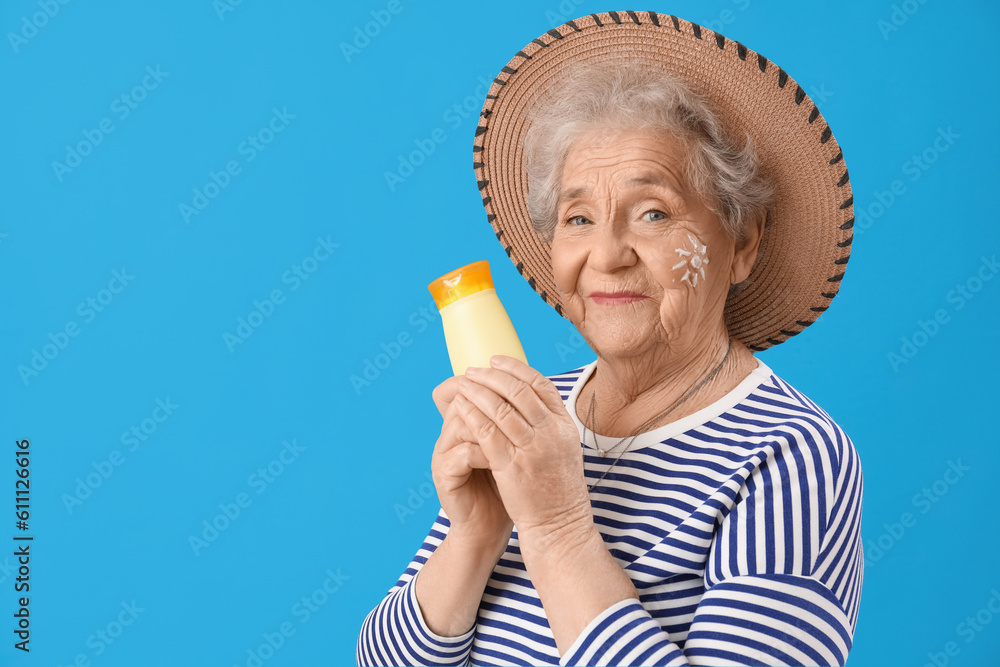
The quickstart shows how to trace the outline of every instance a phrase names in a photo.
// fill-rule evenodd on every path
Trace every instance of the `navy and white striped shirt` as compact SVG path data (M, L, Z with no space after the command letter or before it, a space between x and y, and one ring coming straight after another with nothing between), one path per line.
M425 624L415 597L414 581L423 564L444 538L450 524L442 511L408 568L363 622L357 649L358 665L844 665L852 644L863 579L863 556L860 531L863 483L860 459L851 441L828 414L757 361L759 367L727 395L698 412L639 436L590 495L595 523L610 552L634 583L640 598L617 602L596 617L560 659L544 610L522 562L516 528L485 589L474 627L459 637L437 636ZM551 378L583 436L575 405L578 393L597 363ZM621 448L603 458L595 454L592 432L582 445L587 482L592 485L609 467ZM597 436L598 446L608 449L620 439Z

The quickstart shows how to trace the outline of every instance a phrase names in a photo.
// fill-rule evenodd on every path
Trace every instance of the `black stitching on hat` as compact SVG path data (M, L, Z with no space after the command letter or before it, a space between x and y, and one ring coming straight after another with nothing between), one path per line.
M531 56L527 55L523 50L519 50L515 55L520 56L526 60L530 60Z
M823 132L820 140L821 144L825 144L832 136L832 130L828 125Z
M517 266L516 264L516 268L520 274L524 275L523 274L524 266L523 262L518 262Z
M797 335L801 332L799 331L792 331L781 329L780 333L786 336L791 337Z
M811 307L810 310L812 311L821 313L828 309L828 306L823 306L821 307Z
M555 308L556 312L560 315L562 315L562 309L561 304L555 304Z
M621 25L622 22L619 15L617 11L609 11L608 13L610 17L614 20L616 24Z
M603 24L597 14L592 14L589 16L593 17L595 22L598 27L603 27Z
M796 320L796 323L801 326L805 328L812 324L816 320L808 321Z
M767 348L759 346L758 346L751 345L747 347L753 351L763 351L767 349Z
M842 272L841 273L831 277L826 280L829 282L840 282L845 274L846 273Z
M557 31L559 30L553 29L548 30L547 33L548 34L558 40L564 39L563 38L562 34Z
M849 178L847 169L844 173L844 174L838 182L836 186L841 187L848 182Z
M795 95L795 101L796 105L800 105L805 96L805 92L801 88L801 87L797 85Z
M500 229L496 234L496 237L498 241L504 233L504 230Z
M541 46L547 48L550 46L539 39L540 38L536 38L532 40L532 42Z
M788 75L783 69L779 68L779 72L778 81L779 88L784 88L786 84L788 79Z
M517 70L505 65L502 69L501 71L504 73L511 74L516 73L519 71Z
M836 245L839 247L845 247L851 245L851 244L853 240L853 235L852 235L845 241L841 242Z
M835 164L843 159L843 155L841 150L834 158L832 158L829 162L830 166L831 165Z
M782 342L770 337L765 340L773 345L777 345L781 343Z
M506 85L506 81L502 80L498 78L496 78L495 77L494 82L501 86Z
M809 124L813 123L816 118L818 117L819 113L818 107L814 106L808 118L808 122Z
M851 218L841 225L840 225L839 229L844 230L851 229L854 225L856 219L852 216Z
M547 303L547 291L542 291L540 294L541 299L545 302Z
M674 15L670 15L670 17L675 28L679 33L681 30L679 24L678 18Z
M834 261L833 263L836 265L843 265L848 263L849 257L850 256L845 256Z
M627 10L627 13L631 19L635 22L636 25L641 25L640 21L639 20L634 11L630 10Z
M505 249L507 256L509 257L511 256L512 246L506 246Z
M528 279L528 283L531 288L536 291L537 291L535 287L535 279L533 276Z
M495 218L496 218L496 214L494 214L488 213L487 218L488 223L492 223Z
M760 54L757 55L759 69L762 73L766 72L766 69L768 62L767 58Z
M833 299L836 295L836 293L823 293L820 295L828 299Z
M475 169L482 168L484 165L484 163L480 162L474 162L473 164L473 168Z
M717 32L716 35L716 42L720 50L724 50L725 42L725 37Z
M659 17L656 12L651 11L647 11L647 15L648 15L650 20L655 26L660 27Z
M483 146L474 145L473 148L474 153L477 153L482 152L483 148Z
M738 54L741 60L745 61L748 52L747 48L743 45L737 41L737 48Z
M578 27L577 26L573 20L569 20L566 24L573 28L575 32L582 32L582 30Z
M495 95L487 95L486 98L488 100L495 100L499 98Z
M702 39L701 28L701 26L697 24L692 23L693 32L695 36L699 39Z
M491 109L486 109L481 112L480 116L484 118L487 118L493 113Z
M492 197L490 196L488 196L483 199L483 205L484 207L490 203L492 199Z
M840 209L844 209L852 205L853 203L853 195L852 195L840 205Z
M479 136L483 134L487 131L488 127L489 126L477 126L476 133L475 131L475 136Z
M489 184L489 180L479 180L477 181L478 189L482 190Z

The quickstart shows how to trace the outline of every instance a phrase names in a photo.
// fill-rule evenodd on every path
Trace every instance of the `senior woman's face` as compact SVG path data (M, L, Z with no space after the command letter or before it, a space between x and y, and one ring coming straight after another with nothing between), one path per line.
M565 313L601 355L632 356L665 344L671 349L695 347L705 334L717 331L730 282L735 245L716 217L692 190L682 172L684 146L668 134L637 130L614 133L587 133L578 138L568 151L562 176L556 226L551 247L553 271Z

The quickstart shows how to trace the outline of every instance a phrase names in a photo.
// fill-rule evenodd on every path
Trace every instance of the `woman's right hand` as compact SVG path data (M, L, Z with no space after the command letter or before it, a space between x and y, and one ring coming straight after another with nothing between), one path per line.
M450 522L449 533L473 544L499 551L498 558L507 544L513 525L503 504L487 460L479 445L452 404L458 389L459 377L451 377L436 387L432 396L444 420L432 457L432 476L441 505Z

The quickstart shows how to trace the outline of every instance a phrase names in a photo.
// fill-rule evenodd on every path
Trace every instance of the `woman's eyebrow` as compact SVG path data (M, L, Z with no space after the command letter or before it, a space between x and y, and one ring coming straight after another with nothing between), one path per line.
M584 197L589 194L590 188L585 186L581 186L562 191L559 195L558 202L577 199Z

